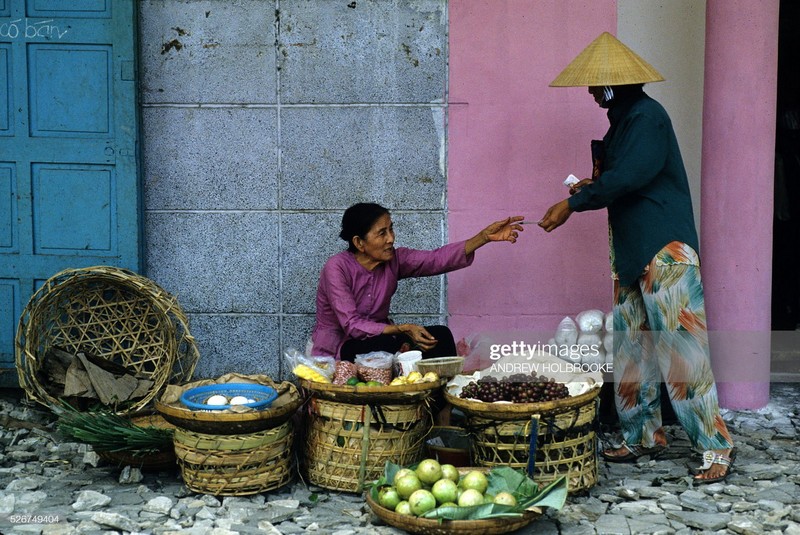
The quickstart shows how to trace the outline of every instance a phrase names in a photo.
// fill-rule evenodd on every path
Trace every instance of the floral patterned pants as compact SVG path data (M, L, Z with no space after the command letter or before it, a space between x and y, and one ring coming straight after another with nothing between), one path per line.
M732 441L719 410L717 392L710 361L703 291L697 253L685 243L672 242L657 254L634 285L621 287L615 279L614 290L614 370L616 406L626 444L667 445L661 418L661 380L666 381L668 393L676 415L694 447L702 449L726 449L732 447Z

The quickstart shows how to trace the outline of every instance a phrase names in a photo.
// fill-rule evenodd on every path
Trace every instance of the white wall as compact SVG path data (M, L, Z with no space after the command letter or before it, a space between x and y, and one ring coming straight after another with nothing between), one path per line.
M618 38L656 68L667 81L645 86L646 92L661 103L668 111L674 126L690 182L697 228L700 229L700 182L702 139L706 0L618 0L617 8L618 24Z

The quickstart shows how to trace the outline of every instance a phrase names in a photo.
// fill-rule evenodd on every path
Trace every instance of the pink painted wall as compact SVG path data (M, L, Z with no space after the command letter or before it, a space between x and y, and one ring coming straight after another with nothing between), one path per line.
M702 180L702 212L701 247L709 329L712 337L712 358L722 406L733 408L754 408L764 406L769 398L771 271L774 142L776 99L779 0L763 0L755 10L749 0L709 0L707 5Z
M451 0L449 4L450 32L450 95L448 167L449 239L469 238L487 222L516 213L536 222L551 205L569 195L562 182L569 173L585 178L591 171L589 140L602 137L608 126L605 112L597 107L585 88L549 88L548 83L590 42L603 31L616 32L616 1L608 0L589 2L510 0ZM478 251L473 267L448 275L449 323L456 338L490 330L531 329L553 333L562 318L592 307L610 311L612 296L609 274L607 219L605 211L576 214L561 228L548 235L537 226L528 225L517 244L490 244Z

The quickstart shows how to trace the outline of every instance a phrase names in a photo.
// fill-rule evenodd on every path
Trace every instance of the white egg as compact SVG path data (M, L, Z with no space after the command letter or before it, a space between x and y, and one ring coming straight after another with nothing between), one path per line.
M242 405L247 403L250 402L247 397L239 395L234 397L230 400L230 404L233 405Z
M206 401L207 405L219 406L228 404L228 399L224 395L216 394L218 395L213 395L209 397Z

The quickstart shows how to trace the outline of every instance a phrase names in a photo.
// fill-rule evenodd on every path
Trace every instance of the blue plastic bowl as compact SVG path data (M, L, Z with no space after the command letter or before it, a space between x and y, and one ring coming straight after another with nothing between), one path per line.
M267 409L278 396L277 392L274 388L264 385L244 383L228 383L226 384L215 384L202 386L189 389L181 395L180 400L187 407L194 410L224 410L232 407L234 405L209 405L204 402L213 395L222 395L228 398L241 395L249 399L254 399L253 403L242 404L244 406L256 409Z

